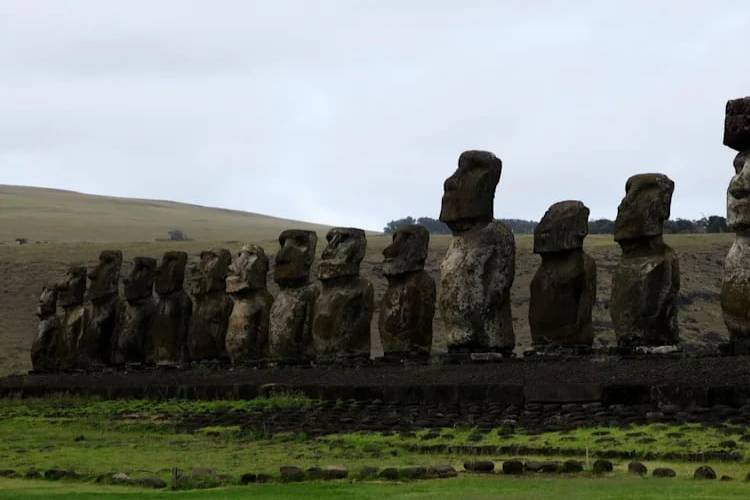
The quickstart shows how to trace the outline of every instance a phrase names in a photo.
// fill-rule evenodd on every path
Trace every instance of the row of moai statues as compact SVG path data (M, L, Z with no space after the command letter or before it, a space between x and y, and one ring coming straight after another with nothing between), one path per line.
M103 251L95 268L89 272L82 266L70 266L62 283L44 287L38 304L39 330L32 347L32 363L35 370L97 369L109 365L144 364L181 365L191 361L231 361L234 365L257 360L295 362L369 358L371 351L370 326L374 309L374 290L372 284L358 274L366 252L365 231L353 228L335 228L327 233L327 242L318 269L319 286L311 282L310 275L317 244L316 232L290 229L280 234L273 275L280 289L275 298L267 290L269 259L260 245L246 245L234 258L225 248L201 252L199 263L190 269L189 294L183 289L188 258L186 252L172 251L165 253L160 263L149 257L136 257L129 275L123 281L123 299L118 295L122 255L120 251ZM384 251L383 273L390 283L380 306L379 328L385 353L393 358L430 355L436 286L424 269L430 235L421 225L401 228ZM63 315L57 315L57 303L62 307Z

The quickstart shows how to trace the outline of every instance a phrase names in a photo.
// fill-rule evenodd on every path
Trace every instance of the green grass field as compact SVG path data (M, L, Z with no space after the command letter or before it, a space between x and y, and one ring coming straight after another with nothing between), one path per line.
M676 479L639 478L627 474L627 460L613 460L614 473L598 477L589 472L596 452L604 449L631 450L639 454L714 450L730 439L744 456L750 449L745 437L749 429L730 426L707 428L697 425L671 426L660 424L622 428L595 428L537 434L488 431L481 443L469 438L474 429L441 429L438 437L425 440L426 431L402 435L386 435L379 433L350 433L313 438L301 432L270 435L232 425L185 428L183 416L209 415L307 405L311 402L303 397L284 394L250 401L105 401L86 399L5 400L0 408L0 470L11 470L21 477L31 470L42 472L51 469L73 470L80 475L80 479L55 481L36 479L0 478L0 498L169 498L178 496L188 498L371 498L386 496L401 498L750 498L750 484L743 481L750 469L748 462L709 462L719 476L728 475L736 480L729 482L692 480L692 473L700 463L648 460L644 461L650 472L656 467L672 467L677 473ZM574 475L527 474L520 479L496 474L487 477L461 472L458 478L400 482L349 479L329 482L279 483L279 466L289 464L305 469L311 466L343 465L354 479L362 468L449 464L462 471L464 462L478 457L449 452L423 453L416 448L417 444L449 444L554 446L577 450L575 458L585 463L584 472ZM170 483L173 467L188 473L195 467L209 467L222 475L221 487L188 491L184 485L179 492L146 490L133 486L112 486L94 481L121 471L133 478L156 476ZM268 474L272 480L268 484L240 486L240 476L247 472ZM562 461L572 457L540 456L507 457L490 455L480 458L495 461L497 469L508 458Z

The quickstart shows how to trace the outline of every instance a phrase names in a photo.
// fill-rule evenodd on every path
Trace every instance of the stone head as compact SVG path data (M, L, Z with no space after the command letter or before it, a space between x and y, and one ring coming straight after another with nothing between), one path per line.
M232 260L231 253L225 249L212 249L201 252L198 266L191 266L191 292L195 295L205 294L217 291L226 291L226 277L229 272L229 267Z
M551 205L534 231L534 253L538 254L563 251L582 248L584 239L588 233L588 226L589 210L581 201L561 201Z
M71 265L68 269L64 280L57 285L58 299L61 307L66 308L78 306L82 304L84 300L84 296L86 289L87 272L85 266L75 265Z
M167 295L183 289L186 265L188 257L186 253L181 251L167 251L163 256L156 272L155 285L156 294Z
M750 97L746 97L728 101L726 107L723 143L727 146L738 151L744 151L750 149Z
M229 267L229 273L226 278L226 291L229 293L236 293L253 290L266 289L266 279L269 267L269 260L262 247L255 245L247 245L243 247Z
M409 272L422 270L428 254L429 238L429 232L424 226L418 225L405 225L398 228L393 234L392 239L392 243L383 250L384 261L383 266L383 271L384 275L389 276L400 275Z
M37 316L41 319L47 318L53 316L56 312L58 291L55 286L45 285L40 295L37 310Z
M322 254L318 272L319 279L324 280L347 276L355 276L359 274L360 263L364 259L366 248L366 238L363 230L355 228L333 228L326 234L327 245Z
M96 300L109 297L118 293L120 272L122 264L122 252L118 250L105 250L100 253L98 264L90 271L88 277L90 281L88 292L88 300Z
M460 156L458 162L458 169L445 181L441 211L439 219L450 227L453 232L463 232L478 226L483 226L492 221L494 214L493 206L496 187L500 179L502 168L502 161L492 153L484 151L465 151Z
M124 278L123 282L124 286L124 294L127 301L134 301L151 297L153 292L153 287L157 269L157 260L147 257L134 257L133 266L128 276Z
M616 242L637 240L662 235L664 222L669 218L672 194L674 190L674 182L665 175L649 173L635 175L629 178L626 184L626 194L619 206L615 226L614 238Z
M277 283L283 286L293 285L297 283L304 284L309 281L310 269L314 260L317 241L317 236L315 232L303 230L284 230L279 237L280 248L275 257L274 278Z

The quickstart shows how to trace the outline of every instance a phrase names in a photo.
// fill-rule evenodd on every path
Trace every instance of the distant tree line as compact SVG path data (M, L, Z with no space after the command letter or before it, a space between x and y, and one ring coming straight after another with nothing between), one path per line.
M691 220L679 218L675 220L668 220L664 226L664 232L669 234L686 233L720 233L727 232L727 223L724 217L714 215L695 220ZM428 217L414 218L410 216L405 218L388 222L384 230L385 234L393 233L401 226L405 225L418 224L423 226L432 234L450 234L450 230L446 224L438 220ZM537 224L536 221L517 219L499 219L505 224L516 234L532 234ZM612 234L614 230L614 221L607 219L589 220L589 234Z

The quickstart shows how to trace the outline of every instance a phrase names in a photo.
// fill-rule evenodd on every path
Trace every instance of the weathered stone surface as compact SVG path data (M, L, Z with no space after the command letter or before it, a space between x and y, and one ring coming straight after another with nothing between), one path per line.
M157 266L157 260L147 257L136 257L130 274L123 280L125 301L120 308L120 316L113 345L112 364L139 363L145 361L145 344L156 309L156 304L153 298L153 287Z
M663 468L655 468L652 473L653 477L666 478L671 478L676 477L676 473L673 469L669 468L665 468L661 467Z
M628 473L636 475L643 476L647 475L648 469L643 463L639 462L630 462L628 465Z
M187 256L186 252L171 251L164 254L158 269L154 287L158 297L156 311L146 340L145 357L147 363L158 364L179 364L187 359L187 335L192 313L192 301L183 288Z
M60 318L56 315L57 299L57 291L55 286L46 286L42 289L37 310L39 321L37 335L32 343L31 354L32 367L36 371L54 371L60 367L60 354L58 350L63 332Z
M282 465L279 470L281 480L285 482L293 482L302 481L305 476L304 472L299 467L290 465Z
M226 350L232 363L236 364L252 360L262 359L268 356L268 335L270 310L273 298L266 288L266 280L269 266L269 262L262 247L255 245L249 245L242 248L237 257L231 265L226 280L226 288L233 298L233 304L225 340Z
M477 230L454 235L441 266L441 293L439 299L440 314L444 324L448 350L454 352L511 352L515 344L511 312L510 293L515 271L515 242L511 231L499 221L494 221Z
M316 232L301 230L286 230L279 237L280 248L275 258L274 278L280 289L271 308L270 317L269 352L271 358L281 361L300 361L313 356L312 330L314 305L319 294L318 287L310 283L310 269L314 259L317 242Z
M454 236L441 266L441 294L439 300L440 313L445 326L447 347L450 352L511 352L515 343L510 306L510 289L513 282L515 269L515 244L511 230L498 221L493 221L493 204L496 186L500 178L502 163L493 153L482 151L466 151L460 155L456 172L445 181L440 219L450 227Z
M618 215L615 225L615 239L622 248L623 255L613 275L610 311L619 346L664 345L675 344L680 340L677 319L677 302L680 284L679 263L676 253L662 241L663 222L669 218L671 200L674 184L668 177L660 174L638 174L627 180L626 195L618 209Z
M520 460L507 460L502 463L502 469L504 474L509 475L522 475L524 472L524 463Z
M58 301L64 312L62 323L63 332L56 349L59 359L59 369L70 369L74 364L77 356L79 339L83 336L84 329L86 325L86 310L83 304L86 287L87 273L85 266L73 265L67 269L65 280L57 285L58 295Z
M740 151L750 149L750 97L746 97L727 101L726 108L723 143L730 148Z
M613 471L613 464L608 460L602 459L598 459L593 463L592 470L594 474L601 474L611 472Z
M735 174L731 179L727 192L727 221L729 229L737 234L735 240L729 251L724 264L721 294L721 303L724 321L730 334L730 349L736 354L750 354L750 97L727 102L724 143L740 152L734 159Z
M464 463L464 469L467 471L479 473L489 473L493 472L495 466L493 461L485 460L475 460L473 461L469 461Z
M226 294L226 279L232 259L229 251L225 249L212 249L201 252L199 265L191 268L191 292L193 299L193 312L190 327L188 333L188 353L191 361L228 359L228 355L225 346L225 339L227 331L229 318L233 306L231 298Z
M379 319L379 331L385 356L428 356L432 345L433 319L435 309L436 289L435 282L424 269L429 242L429 232L423 226L415 225L401 226L393 235L393 243L383 250L384 257L383 272L389 284L381 300Z
M97 266L89 274L89 286L87 292L87 320L83 335L79 339L76 365L81 368L92 368L104 366L110 363L115 332L119 315L120 303L118 295L120 271L122 264L122 252L118 250L106 250L101 252Z
M550 344L564 346L589 345L593 344L593 331L591 323L591 314L596 298L596 265L593 259L582 250L583 241L588 232L588 208L578 201L564 201L552 205L536 228L534 236L534 252L541 255L542 263L531 282L529 320L533 344L537 346Z
M370 326L374 305L374 292L372 284L366 279L359 277L359 267L366 251L366 241L364 230L352 228L332 228L327 235L327 245L321 257L318 276L321 283L321 291L314 306L313 335L313 343L316 357L321 358L350 357L368 357L370 353Z

